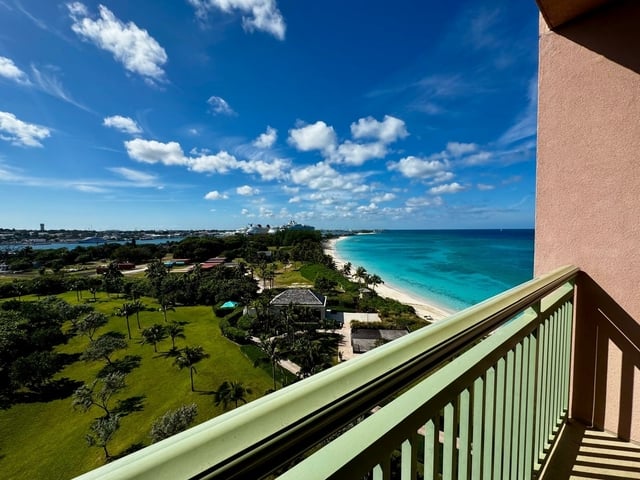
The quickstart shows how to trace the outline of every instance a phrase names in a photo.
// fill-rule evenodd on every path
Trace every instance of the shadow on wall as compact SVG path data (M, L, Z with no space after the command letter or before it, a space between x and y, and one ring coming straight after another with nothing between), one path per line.
M632 436L637 437L640 432L632 432L632 424L640 425L640 418L633 419L634 401L634 385L640 385L640 332L640 325L587 274L581 273L577 281L576 324L575 329L574 384L572 400L572 417L596 428L614 431L620 439L630 440ZM617 427L612 419L605 419L606 404L618 401L618 412ZM620 363L612 362L611 358L620 359Z
M558 34L591 50L635 72L640 74L640 36L638 32L640 20L640 3L636 0L611 1L606 5L597 9L592 13L580 17L576 20L554 30Z

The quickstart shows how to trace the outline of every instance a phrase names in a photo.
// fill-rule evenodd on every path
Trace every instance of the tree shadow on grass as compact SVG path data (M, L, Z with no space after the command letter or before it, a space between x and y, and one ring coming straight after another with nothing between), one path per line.
M83 385L83 382L76 380L69 379L67 376L53 381L44 386L37 392L17 392L14 397L15 403L27 403L48 402L62 399L70 397L76 389Z
M82 354L80 353L57 353L57 360L61 368L65 367L78 361Z
M156 357L173 358L178 357L180 354L180 349L176 347L175 347L163 352L158 352L158 356L157 354Z
M121 416L125 416L130 414L134 412L142 411L144 407L143 406L143 402L146 397L144 394L139 396L133 396L119 401L113 411L114 414L118 414Z
M124 450L118 454L113 456L109 459L109 462L113 461L126 456L139 450L146 447L146 445L142 442L138 442L133 444L132 444Z
M127 374L139 367L142 359L142 357L138 355L128 355L120 359L116 360L101 369L97 376L100 378L106 377L108 375L115 372Z

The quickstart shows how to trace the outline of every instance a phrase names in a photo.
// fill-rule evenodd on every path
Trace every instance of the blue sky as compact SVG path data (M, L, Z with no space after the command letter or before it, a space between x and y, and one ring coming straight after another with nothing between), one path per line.
M44 222L48 228L139 229L230 229L256 223L278 225L293 220L323 228L532 228L534 219L537 43L537 9L534 1L476 0L447 2L427 0L208 0L69 2L37 0L0 0L0 228L35 228Z

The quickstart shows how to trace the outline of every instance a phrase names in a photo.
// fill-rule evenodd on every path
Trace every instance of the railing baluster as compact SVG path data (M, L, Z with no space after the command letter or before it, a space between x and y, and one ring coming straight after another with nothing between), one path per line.
M425 425L424 466L424 472L425 480L435 480L439 475L439 442L440 416L439 414L428 420Z
M496 382L495 405L496 403L495 416L494 447L493 474L492 478L497 479L502 478L503 449L504 437L505 402L506 388L505 384L506 366L506 361L504 357L498 360L496 367Z
M524 465L521 477L524 480L528 480L532 477L534 452L536 431L535 430L535 420L538 410L536 390L536 386L538 363L538 343L537 336L539 333L539 328L527 337L529 345L528 352L528 357L527 392L526 405L526 421L524 433Z
M492 462L493 452L494 430L495 400L495 367L491 366L487 371L485 377L485 402L484 417L483 468L483 479L488 480L492 480Z
M412 432L410 436L402 443L401 450L401 480L415 480L417 476L417 454L418 436L417 432Z
M373 469L373 480L391 480L391 464L390 457L387 456L380 464L376 465Z
M511 454L511 480L519 480L518 473L519 468L523 468L520 459L524 457L520 452L520 447L523 443L520 439L524 431L524 422L520 420L524 415L526 404L524 400L527 390L522 388L526 378L526 362L523 362L523 341L516 344L515 351L514 388L513 436Z
M536 401L536 407L534 436L535 440L532 451L533 461L532 468L537 468L539 458L543 443L545 424L544 418L546 413L546 382L547 376L546 353L547 325L544 319L538 329L539 334L536 364L537 373L536 378L536 385L534 389Z
M442 476L443 480L453 480L455 475L456 460L455 456L456 450L457 424L456 419L457 413L454 403L448 403L444 409L444 426L443 461Z
M472 462L472 478L476 479L481 477L483 457L483 440L484 396L484 391L485 381L483 377L478 377L473 384L473 417L472 421L473 425Z
M471 435L471 394L468 387L459 394L459 440L458 447L458 480L465 480L469 478L470 473Z
M502 478L509 478L510 472L511 451L514 419L513 411L514 395L514 375L515 353L513 349L507 353L506 360L505 394L504 421L504 436L503 447L501 452L503 465L502 466Z

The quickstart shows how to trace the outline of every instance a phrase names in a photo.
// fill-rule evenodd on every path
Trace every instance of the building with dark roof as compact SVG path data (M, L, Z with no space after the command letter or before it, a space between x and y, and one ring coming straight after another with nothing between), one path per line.
M354 353L364 353L371 350L376 347L406 335L410 332L405 329L400 330L382 329L352 329L351 334L351 343Z
M326 297L310 289L296 288L290 288L277 295L271 300L270 305L273 308L277 310L290 306L290 305L307 308L318 311L320 321L325 319L326 305Z

